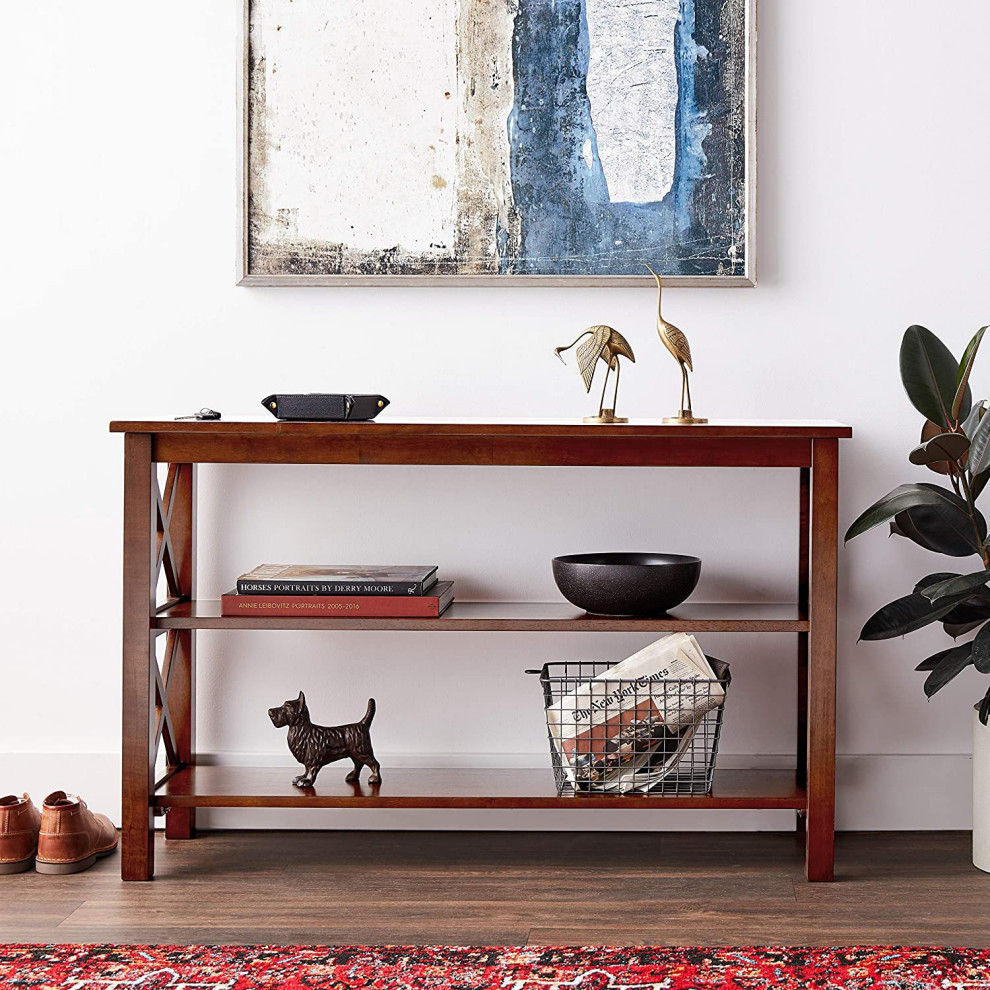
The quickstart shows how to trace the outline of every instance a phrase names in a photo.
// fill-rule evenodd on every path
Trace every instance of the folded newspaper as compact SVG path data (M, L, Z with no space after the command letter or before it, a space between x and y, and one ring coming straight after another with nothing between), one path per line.
M650 789L673 772L693 741L696 729L706 713L722 705L725 692L694 637L680 632L662 638L557 699L547 711L548 724L568 781L577 789L622 792Z

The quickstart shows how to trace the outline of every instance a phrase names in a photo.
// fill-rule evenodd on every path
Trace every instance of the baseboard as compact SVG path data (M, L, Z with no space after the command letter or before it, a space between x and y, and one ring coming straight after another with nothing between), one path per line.
M773 830L793 828L792 812L722 811L443 811L424 809L312 810L201 809L198 814L201 827L234 828L602 830ZM839 755L837 762L837 828L842 831L970 829L972 820L971 758L969 754L913 755ZM112 753L73 753L69 754L4 753L0 792L28 792L38 803L53 790L62 789L82 794L91 807L104 812L120 823L119 755ZM543 754L381 754L383 768L408 766L529 768L547 766ZM285 766L287 776L295 772L282 754L210 754L200 757L203 764ZM722 768L769 768L793 766L793 756L721 755L718 762Z

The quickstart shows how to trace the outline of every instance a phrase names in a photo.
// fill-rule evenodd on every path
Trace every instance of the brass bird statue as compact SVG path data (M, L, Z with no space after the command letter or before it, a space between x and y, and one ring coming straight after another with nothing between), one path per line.
M609 326L597 325L588 328L569 345L555 348L553 353L565 364L562 353L572 348L585 338L577 348L578 367L587 392L589 392L599 359L605 363L607 368L597 417L585 417L585 422L604 423L626 423L628 419L615 416L620 373L619 356L625 357L635 364L635 357L631 347L622 334ZM612 408L604 408L605 397L609 375L614 369L615 379Z
M678 328L664 319L661 312L662 304L662 285L660 276L647 264L646 266L656 280L658 288L657 330L662 343L679 364L682 375L682 382L680 408L676 417L663 417L663 423L685 425L706 423L708 419L695 417L692 411L688 371L693 372L692 360L690 346L684 333Z

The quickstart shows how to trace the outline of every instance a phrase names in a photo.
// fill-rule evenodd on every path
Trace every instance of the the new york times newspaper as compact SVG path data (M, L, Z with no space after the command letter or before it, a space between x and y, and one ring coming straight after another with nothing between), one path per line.
M556 700L547 711L549 727L569 781L577 790L616 791L648 790L673 772L694 738L696 728L705 714L723 703L724 691L694 636L680 633L666 636Z

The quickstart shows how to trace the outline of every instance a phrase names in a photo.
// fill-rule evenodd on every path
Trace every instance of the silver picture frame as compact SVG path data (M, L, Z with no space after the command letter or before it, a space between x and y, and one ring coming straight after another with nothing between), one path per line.
M249 124L250 48L250 17L252 0L241 0L237 94L237 219L236 284L244 286L434 286L627 287L655 287L653 276L646 272L642 275L529 275L509 274L393 275L261 274L250 271L249 230L250 129ZM672 287L723 288L750 288L757 284L757 65L757 0L741 0L744 6L745 26L745 218L744 223L745 275L664 275L664 285Z

